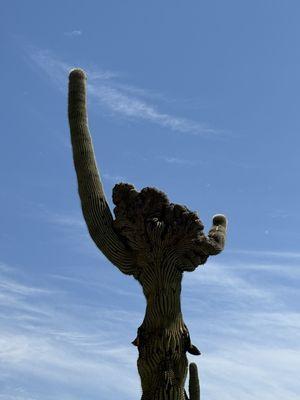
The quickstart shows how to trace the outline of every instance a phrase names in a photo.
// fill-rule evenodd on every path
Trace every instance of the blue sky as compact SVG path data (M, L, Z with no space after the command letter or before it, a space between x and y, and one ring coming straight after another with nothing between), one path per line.
M136 187L155 186L167 193L171 201L184 204L198 212L208 230L212 215L222 212L229 218L228 241L224 253L208 260L207 265L184 277L182 296L183 313L193 340L203 353L201 357L190 357L200 368L202 397L211 400L250 400L299 399L300 337L299 207L300 51L300 5L298 1L244 1L232 0L188 1L48 1L3 1L1 13L1 101L2 117L1 175L0 336L0 400L21 400L138 399L141 392L136 366L137 350L131 345L144 314L145 303L139 285L131 278L124 276L105 260L89 238L81 213L71 155L66 104L68 70L77 65L88 72L89 119L98 162L108 200L115 182L132 182Z

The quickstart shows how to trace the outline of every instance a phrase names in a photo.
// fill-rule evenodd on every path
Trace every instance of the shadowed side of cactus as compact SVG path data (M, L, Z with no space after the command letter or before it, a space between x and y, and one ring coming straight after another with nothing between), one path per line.
M195 363L191 363L189 366L189 372L190 376L189 381L189 390L190 400L200 400L200 389L198 373L197 366Z
M143 392L141 400L184 400L186 396L184 388L188 364L186 352L196 355L200 353L196 346L192 344L189 332L183 320L180 301L182 276L184 271L192 271L199 265L204 264L209 256L219 254L224 247L226 232L226 218L220 214L213 218L213 226L206 237L204 227L197 214L184 206L171 203L164 193L154 188L145 188L138 192L132 184L120 183L113 188L114 219L107 204L96 163L88 126L86 106L86 76L82 70L77 69L70 72L69 89L69 116L74 162L77 175L78 187L83 213L88 229L93 240L106 257L124 273L133 276L141 284L147 303L145 316L133 343L138 349L138 368ZM199 386L196 364L190 364L190 400L199 399Z

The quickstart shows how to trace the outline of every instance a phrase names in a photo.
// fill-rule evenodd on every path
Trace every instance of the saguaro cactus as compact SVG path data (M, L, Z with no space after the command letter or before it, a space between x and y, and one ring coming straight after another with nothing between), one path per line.
M181 312L180 297L183 272L192 271L199 265L204 264L209 256L219 254L224 246L226 231L226 218L222 215L216 215L213 219L213 226L206 237L203 231L204 228L196 213L189 210L184 206L171 203L164 193L154 188L145 188L139 192L130 184L122 183L115 185L113 191L114 219L107 204L96 163L88 126L86 104L86 75L81 69L74 69L69 75L69 119L74 161L78 182L78 188L84 217L90 234L95 243L108 259L122 272L133 277L141 284L147 303L145 317L137 332L137 336L132 343L137 346L139 355L137 364L142 386L142 400L183 400L188 398L184 389L188 364L186 353L200 354L199 350L192 343ZM200 400L200 394L198 377L196 364L190 363L189 400Z

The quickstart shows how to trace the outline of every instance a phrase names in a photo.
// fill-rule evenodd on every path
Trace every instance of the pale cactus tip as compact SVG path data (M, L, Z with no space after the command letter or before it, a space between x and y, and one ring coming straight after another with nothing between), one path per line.
M74 68L70 70L69 75L69 79L86 79L86 74L84 70L80 68Z
M224 227L225 228L227 228L227 219L225 215L222 214L218 214L213 216L213 225L220 225Z

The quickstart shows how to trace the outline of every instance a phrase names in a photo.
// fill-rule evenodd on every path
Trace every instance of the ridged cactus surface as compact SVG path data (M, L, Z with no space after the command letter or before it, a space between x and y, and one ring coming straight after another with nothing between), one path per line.
M78 188L83 214L90 234L95 243L107 258L122 272L133 277L140 283L147 302L145 316L133 342L139 353L137 364L143 393L142 400L183 400L187 398L184 388L188 367L187 352L196 355L200 353L196 346L192 344L189 332L183 320L180 301L182 276L185 271L192 271L199 265L204 264L209 256L219 254L224 247L226 232L226 218L222 215L216 215L213 219L212 227L206 237L203 225L196 214L184 206L171 203L164 193L154 188L145 188L138 192L132 184L120 183L113 188L114 218L108 206L96 162L88 125L86 103L86 76L83 70L77 69L70 72L69 83L69 118L74 162L78 183ZM190 400L200 400L199 383L196 364L191 363L189 367L189 392Z

